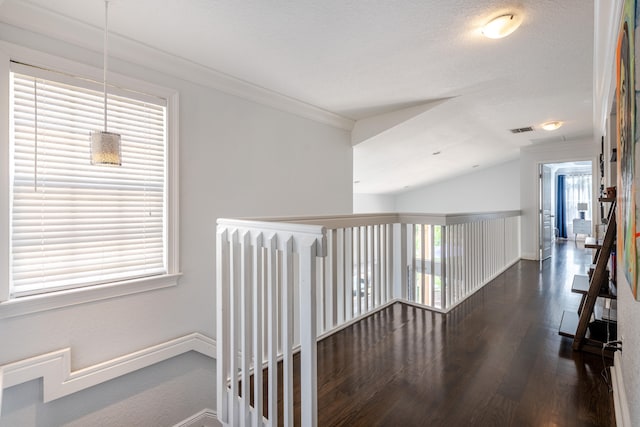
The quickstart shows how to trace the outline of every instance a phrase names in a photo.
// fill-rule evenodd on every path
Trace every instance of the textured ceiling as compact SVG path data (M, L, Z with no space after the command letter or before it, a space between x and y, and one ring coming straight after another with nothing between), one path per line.
M354 190L363 193L385 193L401 191L445 178L515 158L520 147L548 139L560 140L592 135L593 0L541 0L519 1L477 0L241 0L111 0L110 23L111 32L233 76L287 96L355 120L357 130L367 137L354 140ZM101 28L104 3L100 0L28 0L28 4ZM480 27L490 18L512 10L524 15L523 26L508 38L492 41L481 36ZM560 130L548 134L535 126L551 119L567 122ZM534 125L534 132L514 136L507 129Z

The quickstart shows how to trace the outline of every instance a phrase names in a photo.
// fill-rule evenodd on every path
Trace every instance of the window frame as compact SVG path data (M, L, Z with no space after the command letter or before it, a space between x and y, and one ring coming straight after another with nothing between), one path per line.
M166 196L167 210L167 245L166 249L167 273L148 277L114 282L15 298L10 298L10 190L10 111L10 61L15 61L51 70L97 81L102 81L102 69L27 48L0 40L0 129L4 129L0 134L0 243L0 305L0 319L112 298L169 287L176 286L181 275L179 263L179 222L178 167L179 163L178 136L178 116L179 96L177 91L113 72L109 72L109 84L154 95L166 99L167 169Z

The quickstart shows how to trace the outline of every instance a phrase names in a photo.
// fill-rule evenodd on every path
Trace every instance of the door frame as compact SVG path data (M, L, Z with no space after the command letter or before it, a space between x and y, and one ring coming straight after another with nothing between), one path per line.
M551 258L552 254L545 258L544 253L544 211L543 207L544 203L543 197L544 195L544 168L547 167L551 170L550 182L551 188L549 188L550 198L550 218L555 218L555 214L551 208L554 204L553 200L555 195L554 188L553 171L548 165L548 163L542 163L538 165L539 177L539 210L538 208L539 216L539 241L538 258L542 261ZM555 220L551 220L551 242L555 241L555 227L553 227Z
M543 165L589 161L591 162L592 184L592 198L593 202L592 213L592 236L596 236L597 225L601 223L600 210L595 208L598 200L598 196L599 180L600 176L598 168L599 166L597 160L591 157L582 157L576 156L575 158L558 160L537 161L537 164L535 177L537 185L537 211L538 219L535 223L538 240L538 250L536 251L537 259L541 261L542 239L542 229L541 225L542 207L542 188L541 184L542 180L540 176Z

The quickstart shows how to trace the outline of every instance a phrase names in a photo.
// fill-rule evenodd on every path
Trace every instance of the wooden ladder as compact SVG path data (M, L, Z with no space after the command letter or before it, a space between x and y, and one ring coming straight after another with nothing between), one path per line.
M589 279L588 288L577 286L581 278L584 284L586 277L577 275L574 279L574 284L572 291L584 294L578 312L564 311L559 333L564 336L573 337L572 349L581 350L598 354L603 354L603 344L607 340L593 337L588 334L589 326L592 321L592 317L598 298L616 299L610 292L607 265L615 243L616 233L615 198L610 199L601 199L602 202L611 202L607 218L607 226L604 238L601 245L584 245L588 247L593 247L597 248L594 258L595 267ZM610 351L605 351L605 355L611 356Z
M594 271L591 276L589 288L580 316L573 343L573 350L580 350L585 343L585 337L598 296L605 292L609 292L608 288L603 290L603 283L608 286L609 278L606 274L608 261L615 242L616 226L615 205L615 201L611 203L608 216L607 227L602 246L597 253L596 266Z

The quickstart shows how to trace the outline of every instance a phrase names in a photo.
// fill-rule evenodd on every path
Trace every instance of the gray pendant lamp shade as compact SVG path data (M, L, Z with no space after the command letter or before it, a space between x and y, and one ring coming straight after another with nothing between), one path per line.
M104 131L98 131L91 134L91 163L94 165L106 165L121 166L120 134Z
M107 45L108 23L108 1L105 1L105 17L104 40L104 71L103 75L104 91L104 130L91 133L91 164L96 165L100 165L121 166L121 146L120 142L121 138L119 134L113 133L107 131Z

